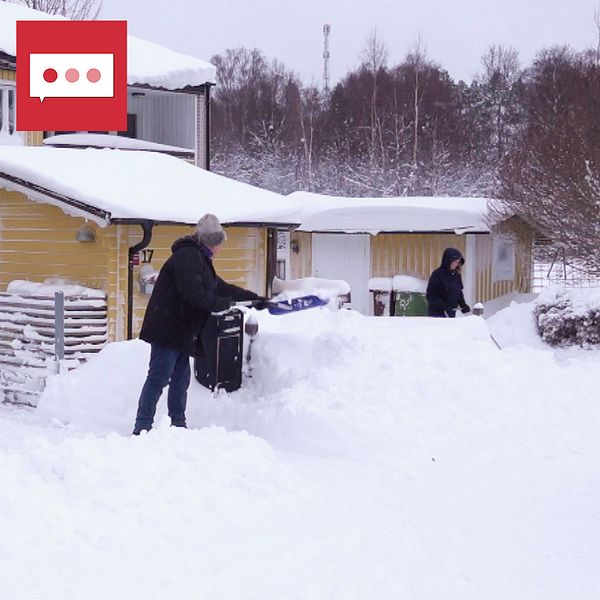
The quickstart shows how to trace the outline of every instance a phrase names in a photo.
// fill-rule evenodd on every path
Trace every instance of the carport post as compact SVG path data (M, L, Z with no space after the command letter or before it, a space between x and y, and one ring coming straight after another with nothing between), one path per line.
M476 296L477 288L477 263L478 259L477 252L477 241L476 234L465 234L465 263L462 275L464 287L464 294L467 304L473 305L478 299Z

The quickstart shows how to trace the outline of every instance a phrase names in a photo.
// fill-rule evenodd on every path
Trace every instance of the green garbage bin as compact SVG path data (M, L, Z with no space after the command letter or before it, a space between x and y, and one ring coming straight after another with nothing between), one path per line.
M427 303L425 293L416 292L396 291L394 293L394 316L427 316Z

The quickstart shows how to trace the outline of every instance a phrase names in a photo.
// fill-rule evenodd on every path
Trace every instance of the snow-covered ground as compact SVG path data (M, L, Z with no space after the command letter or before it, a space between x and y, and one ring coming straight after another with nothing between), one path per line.
M0 407L0 596L1 600L70 599L367 600L597 600L600 596L600 408L598 401L600 350L551 350L537 339L531 320L532 304L515 304L486 320L473 316L450 319L364 317L352 311L319 309L278 317L256 313L260 328L252 349L252 377L239 392L216 397L193 381L188 400L188 430L170 428L162 400L156 429L139 437L129 437L148 358L148 346L138 341L112 344L88 364L51 380L38 410Z

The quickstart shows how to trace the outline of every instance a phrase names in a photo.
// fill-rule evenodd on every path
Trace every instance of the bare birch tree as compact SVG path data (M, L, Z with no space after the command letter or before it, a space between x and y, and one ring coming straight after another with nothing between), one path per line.
M492 143L495 150L494 160L501 159L506 150L508 140L511 136L511 128L515 126L518 119L517 85L522 74L517 50L493 44L482 58L483 72L477 79L483 96L483 100L489 115L490 124L492 128Z
M373 30L367 41L366 46L362 55L363 67L371 74L372 80L372 85L370 103L370 156L371 164L374 169L377 164L377 157L378 153L383 159L383 143L381 133L381 125L378 110L378 82L380 71L386 68L388 55L388 51L385 45L377 36L377 31Z

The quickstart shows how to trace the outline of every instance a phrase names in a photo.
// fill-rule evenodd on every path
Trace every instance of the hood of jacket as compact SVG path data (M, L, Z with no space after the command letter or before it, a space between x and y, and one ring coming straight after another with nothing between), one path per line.
M441 263L441 267L449 271L451 263L455 260L460 260L460 267L465 263L464 258L461 252L454 248L449 247L445 249L443 254Z

